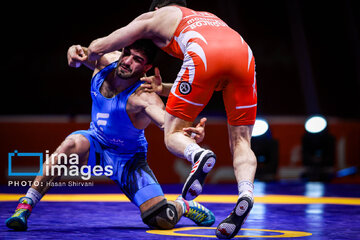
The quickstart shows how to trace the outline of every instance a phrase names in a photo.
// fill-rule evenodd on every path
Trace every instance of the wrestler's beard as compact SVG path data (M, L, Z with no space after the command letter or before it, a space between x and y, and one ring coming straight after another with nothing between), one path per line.
M121 68L118 68L116 71L117 78L118 77L122 79L132 79L137 77L141 75L141 74L134 72L133 73L131 69L127 69L130 71L122 71Z
M134 74L130 72L125 72L117 71L117 75L116 73L117 77L118 77L122 79L129 79L134 77Z
M134 76L134 72L133 74L132 69L125 67L127 66L122 66L122 67L126 69L122 69L120 65L116 71L117 78L118 77L123 79L127 79L135 77Z

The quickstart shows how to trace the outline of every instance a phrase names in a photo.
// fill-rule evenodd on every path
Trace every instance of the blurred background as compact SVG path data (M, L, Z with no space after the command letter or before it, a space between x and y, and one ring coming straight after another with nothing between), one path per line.
M294 180L360 183L358 168L360 164L360 41L360 5L358 0L317 1L303 0L252 1L234 0L188 0L188 7L214 13L239 32L252 49L255 57L258 89L258 116L267 122L268 128L264 135L253 138L253 147L258 159L257 179L265 181L284 180ZM130 22L134 18L148 9L150 1L108 1L91 4L87 1L71 1L10 3L2 9L9 14L2 16L2 66L0 128L1 184L6 184L8 177L8 153L17 150L21 152L37 152L54 151L64 138L74 130L89 128L91 106L90 89L91 71L83 67L76 69L67 66L66 54L68 47L74 44L89 45L92 40L106 35ZM215 92L210 102L201 115L209 118L203 145L212 148L219 157L218 163L208 181L214 183L235 182L227 139L226 121L221 92ZM188 163L171 155L164 146L162 132L153 125L146 130L149 146L149 163L161 183L179 183L184 180L190 167ZM156 64L160 69L164 82L173 82L182 62L161 52L157 57ZM305 121L312 115L322 115L328 123L319 133L305 131ZM18 168L26 168L28 164L24 163Z

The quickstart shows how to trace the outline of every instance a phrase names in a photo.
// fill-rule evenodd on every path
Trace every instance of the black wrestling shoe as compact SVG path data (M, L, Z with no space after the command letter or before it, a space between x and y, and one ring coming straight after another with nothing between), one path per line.
M182 197L187 200L192 200L196 198L202 191L202 187L204 183L205 179L207 175L214 166L216 161L216 156L212 151L208 150L203 150L198 153L195 154L194 161L195 164L193 166L189 176L186 181L182 190Z
M219 224L216 230L216 236L221 239L228 239L232 238L238 233L246 219L253 206L253 201L249 196L245 195L240 198L239 198L235 207L229 216Z

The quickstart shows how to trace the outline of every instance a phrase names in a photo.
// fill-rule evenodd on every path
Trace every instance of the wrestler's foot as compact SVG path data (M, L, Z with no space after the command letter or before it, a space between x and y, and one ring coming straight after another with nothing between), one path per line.
M185 210L185 212L183 216L189 218L199 226L209 226L213 225L215 221L215 217L211 210L207 209L206 207L199 203L194 201L188 201L179 196L177 199L178 202L181 202Z
M189 176L186 181L182 190L182 197L187 200L192 200L196 198L202 191L203 186L205 179L207 175L214 166L216 161L216 155L212 151L208 150L202 150L195 154L194 160L194 164L191 171Z
M250 196L244 195L238 199L237 203L235 207L228 217L219 224L216 230L216 236L221 239L228 239L232 238L238 233L246 219L253 206L253 200Z
M14 214L9 218L6 221L6 226L17 231L23 231L27 230L27 220L30 215L31 214L33 201L29 198L27 197L23 197L19 199L19 203L16 209Z

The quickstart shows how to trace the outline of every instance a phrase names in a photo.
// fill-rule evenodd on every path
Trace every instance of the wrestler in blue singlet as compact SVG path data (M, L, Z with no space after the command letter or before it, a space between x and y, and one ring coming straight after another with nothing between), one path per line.
M113 167L113 174L110 178L118 184L123 192L132 202L138 206L150 199L157 196L163 195L162 190L146 160L147 146L147 141L143 131L134 127L126 111L126 106L129 96L141 85L141 81L137 82L112 98L106 98L100 92L101 86L105 79L117 66L117 62L114 62L109 65L100 71L92 78L91 83L92 109L90 129L73 132L72 134L81 134L89 140L90 144L88 163L91 166L100 165L104 167L108 165Z

